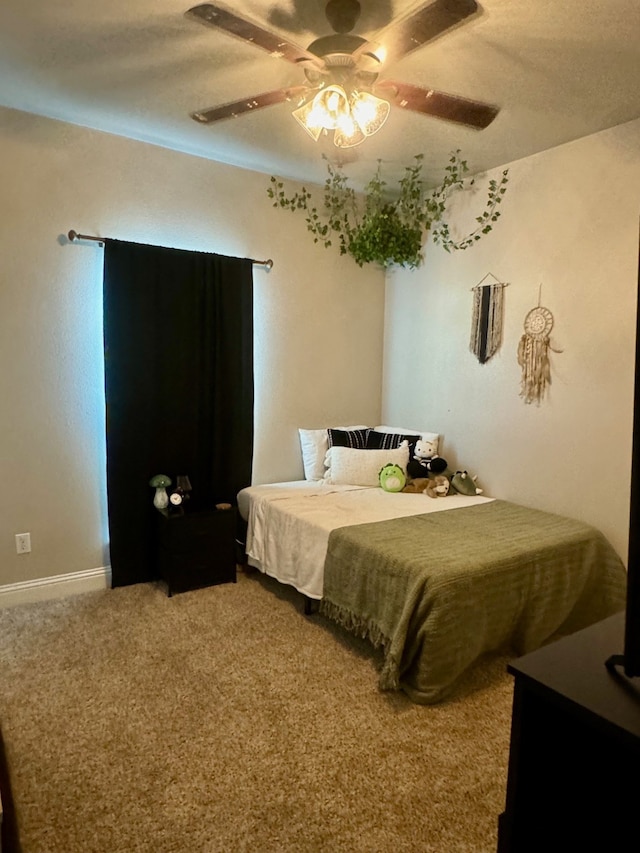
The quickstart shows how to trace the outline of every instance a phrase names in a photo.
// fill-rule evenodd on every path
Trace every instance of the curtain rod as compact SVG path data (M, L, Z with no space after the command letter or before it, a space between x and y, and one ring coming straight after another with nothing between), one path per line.
M105 239L89 235L80 234L73 229L68 232L68 238L72 243L80 240L85 241L96 242L103 247L105 243ZM261 260L249 259L254 265L263 266L270 270L273 266L274 263L272 259Z

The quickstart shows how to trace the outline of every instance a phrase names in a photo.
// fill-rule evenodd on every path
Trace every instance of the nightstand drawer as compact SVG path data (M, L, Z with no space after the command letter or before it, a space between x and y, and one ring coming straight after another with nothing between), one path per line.
M207 544L204 540L209 540L213 543L228 536L234 537L235 525L235 510L211 510L192 513L186 511L182 514L164 516L164 523L160 522L159 541L160 546L184 553L196 551Z
M159 514L157 540L157 566L159 574L168 584L169 594L221 583L236 582L235 532L236 528L236 510L232 508L227 510L210 510L172 515Z

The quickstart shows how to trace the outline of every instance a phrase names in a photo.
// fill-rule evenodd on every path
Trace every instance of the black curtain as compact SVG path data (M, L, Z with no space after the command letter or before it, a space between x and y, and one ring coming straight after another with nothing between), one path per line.
M174 481L177 474L187 474L192 484L191 505L209 505L222 501L234 503L238 491L251 482L253 437L253 303L252 260L109 240L104 247L104 321L108 506L112 584L116 587L154 579L154 532L156 520L150 478L162 472Z

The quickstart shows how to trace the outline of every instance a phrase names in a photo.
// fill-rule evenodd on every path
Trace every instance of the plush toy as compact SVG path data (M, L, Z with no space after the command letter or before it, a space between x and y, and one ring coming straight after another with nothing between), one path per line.
M416 478L409 483L402 489L403 493L421 493L433 498L444 497L449 493L450 484L448 478L443 475L437 475L432 478Z
M425 493L427 487L429 483L429 478L417 478L413 479L409 482L406 485L402 490L403 493Z
M435 477L428 480L428 484L425 490L425 494L432 498L443 497L448 495L450 487L449 479L443 475L436 475Z
M403 490L406 484L406 477L402 468L398 465L389 463L382 468L379 474L379 480L381 488L388 492L399 492Z
M460 494L472 496L482 494L483 489L476 487L477 476L471 477L466 470L464 471L456 471L451 480L451 488Z
M431 474L441 474L446 470L447 466L446 460L436 454L436 449L437 445L435 441L422 439L417 439L412 457L409 461L407 467L407 473L412 479L428 477Z

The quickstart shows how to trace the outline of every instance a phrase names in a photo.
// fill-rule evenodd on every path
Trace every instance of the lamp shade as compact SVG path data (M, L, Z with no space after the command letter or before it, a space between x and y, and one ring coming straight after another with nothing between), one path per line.
M186 493L192 490L192 488L189 477L186 475L177 475L176 480L176 488Z
M353 147L360 144L367 138L355 121L351 120L349 124L345 123L344 127L337 128L334 134L334 144L340 148L346 148Z
M343 88L337 85L330 85L318 92L311 101L294 111L293 115L309 134L317 141L323 129L330 130L335 130L350 112L348 99Z
M323 129L321 125L316 123L316 119L313 114L314 104L313 99L297 109L293 111L292 115L309 135L316 141L317 141Z
M390 106L388 102L368 92L358 92L352 97L351 104L351 112L355 121L366 136L373 135L383 126L387 119L390 111Z

